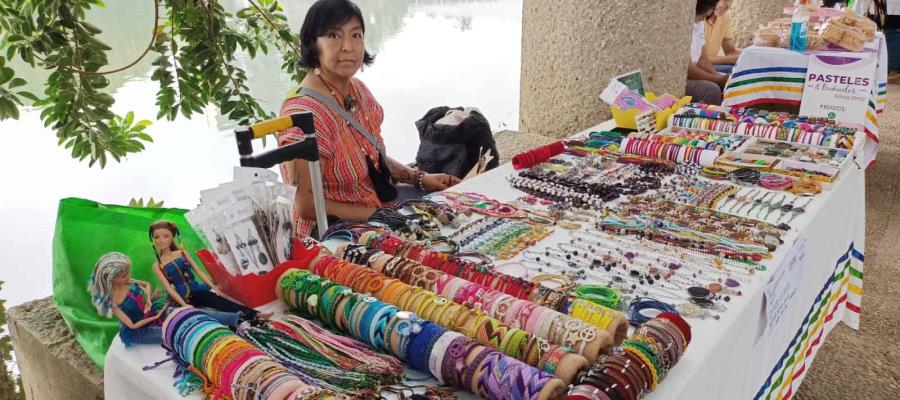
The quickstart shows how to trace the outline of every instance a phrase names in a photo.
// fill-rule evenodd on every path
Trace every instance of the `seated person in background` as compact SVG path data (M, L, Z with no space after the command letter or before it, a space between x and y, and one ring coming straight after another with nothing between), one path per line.
M443 190L460 182L457 177L445 174L429 174L409 167L387 156L381 134L383 109L363 82L354 77L363 64L371 64L375 58L366 51L364 39L365 31L364 19L358 6L348 0L319 0L310 7L301 28L301 66L309 71L300 83L300 89L286 100L281 107L281 114L286 115L299 112L310 112L314 114L327 215L346 221L366 222L378 208L407 196L399 194L393 183L405 183L419 189L419 193ZM302 159L282 164L283 181L298 187L293 211L298 219L297 234L304 236L314 232L315 210L310 184L309 163ZM278 145L283 146L302 139L302 132L296 128L278 133ZM360 124L352 124L345 118L347 114Z
M704 26L705 42L705 50L706 55L717 71L727 74L730 74L737 60L741 53L741 50L736 48L731 26L731 17L727 14L732 4L732 0L719 0L717 5L713 14L706 18Z
M715 10L718 0L697 0L691 45L691 50L685 94L692 97L692 101L718 105L722 103L722 91L729 76L716 71L704 52L704 22Z

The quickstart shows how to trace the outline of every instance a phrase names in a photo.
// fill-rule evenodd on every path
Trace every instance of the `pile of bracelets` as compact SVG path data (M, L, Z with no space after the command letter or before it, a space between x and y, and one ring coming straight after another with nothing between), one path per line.
M672 119L672 127L745 135L792 142L825 146L834 148L853 149L856 129L835 124L834 121L812 117L804 117L783 113L762 110L730 108L730 109L720 108L724 111L712 110L713 106L701 104L691 104L674 115Z
M706 134L700 135L690 135L691 137L680 137L668 135L664 135L659 133L640 133L637 132L629 134L629 138L634 139L638 139L655 142L666 143L677 145L699 148L710 150L715 150L720 154L733 149L729 146L727 147L714 141L708 141L700 138L700 136L706 136Z
M374 352L364 344L353 339L337 335L311 322L297 316L289 315L280 321L272 321L269 327L253 326L249 324L240 325L238 335L269 354L307 384L327 389L333 392L356 398L364 397L369 398L378 397L381 388L401 383L403 376L403 363L391 356Z
M786 176L773 174L761 174L758 179L758 183L761 187L772 190L776 190L780 191L789 189L793 185L794 181L792 178Z
M279 281L282 299L293 309L302 314L318 317L326 325L360 339L379 351L393 354L405 361L413 369L431 374L444 385L467 390L486 398L503 400L538 399L544 386L557 378L491 348L479 345L472 339L442 327L435 322L419 319L416 315L374 298L354 292L349 288L305 271L291 270L282 275ZM377 291L386 294L397 281L389 282L382 279L387 285ZM375 287L369 278L362 286ZM408 289L406 298L413 297Z
M338 249L337 256L355 260L364 259L369 268L414 287L424 289L443 296L454 304L465 305L525 334L532 334L555 344L568 347L591 361L602 348L596 348L591 344L612 345L612 334L578 319L529 301L520 299L466 280L452 276L400 257L385 255L358 245L350 245ZM604 329L613 323L617 312L610 310L606 315ZM539 328L546 324L546 331ZM509 354L515 357L522 354Z
M747 186L752 186L757 184L761 175L760 171L757 169L744 167L746 168L739 168L735 169L728 173L728 179L737 184Z
M447 205L455 210L465 212L472 212L491 217L521 219L527 217L527 213L510 204L504 203L480 194L471 192L461 193L446 191L441 192L435 192L426 196L429 200L438 201Z
M505 218L483 218L468 225L459 230L451 236L462 250L476 252L488 256L492 256L502 260L510 259L526 248L532 243L536 242L550 235L554 231L547 227ZM430 243L425 244L431 247Z
M427 246L406 241L397 237L373 230L360 235L357 242L371 249L380 251L412 260L450 275L462 278L522 299L529 298L532 292L539 286L525 279L502 274L492 271L492 264L489 259L484 262L474 262L458 257L453 257L427 248Z
M671 180L667 185L667 190L661 191L661 195L664 199L693 206L715 209L720 201L737 192L738 188L733 185L708 181L700 179L694 176L678 176Z
M732 236L739 235L739 240L723 235L724 230L707 232L700 230L700 224L688 224L684 225L646 215L614 214L610 213L595 225L596 229L619 235L629 235L647 239L659 243L668 244L698 252L714 255L729 259L736 260L758 262L772 257L772 253L781 242L776 232L755 232L753 238L745 237L743 233L734 232ZM720 217L716 212L706 216L715 219L727 219L733 216ZM767 228L769 225L760 225Z
M691 340L691 329L685 320L673 313L663 313L639 325L632 335L625 340L620 347L609 354L601 356L589 371L583 372L568 392L566 400L637 400L656 388L659 383L663 380L684 354Z
M585 284L577 287L575 293L578 298L613 309L618 309L621 296L617 290L608 287L599 285Z
M516 155L510 160L515 170L530 168L533 166L548 160L553 157L562 153L565 149L565 146L561 140L553 143L523 152Z
M712 164L721 152L716 149L708 149L701 147L695 147L687 143L683 145L677 144L673 142L663 141L647 140L632 138L624 139L620 151L624 154L635 155L670 161L677 163L686 163L702 165L708 165Z
M728 171L720 168L714 167L704 167L700 170L699 175L705 178L713 180L724 180L728 178Z
M169 314L162 327L163 346L175 355L174 359L183 375L176 385L182 395L201 388L210 396L233 399L294 398L293 395L311 388L264 352L250 343L242 339L202 311L196 308L179 308ZM192 385L190 379L197 379Z
M332 257L325 256L314 268L315 273L323 272L325 277L339 282L351 278L358 279L347 284L348 288L354 286L362 293L370 293L386 303L394 305L407 312L427 318L439 325L478 340L480 344L493 348L547 372L554 373L556 362L563 357L572 356L572 349L553 344L522 330L511 327L468 306L458 303L429 291L413 287L398 280L389 278L373 270ZM281 279L280 296L288 305L297 308L300 303L293 291L300 290L288 279L298 279L286 274ZM317 296L317 302L328 302L330 297ZM384 286L383 290L376 290L379 284Z
M479 285L485 290L497 291L519 299L528 300L535 304L555 310L586 322L595 327L605 330L616 340L621 339L623 326L616 322L623 319L614 309L601 306L583 305L577 308L573 299L565 290L552 289L532 281L483 268L483 264L477 264L428 250L419 245L407 242L395 237L373 231L359 235L359 243L374 251L380 251L415 261L440 272Z

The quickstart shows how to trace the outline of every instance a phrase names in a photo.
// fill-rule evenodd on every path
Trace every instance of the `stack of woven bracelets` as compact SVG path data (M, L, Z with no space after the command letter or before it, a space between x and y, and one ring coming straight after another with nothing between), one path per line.
M639 133L636 132L629 134L628 138L634 139L638 139L656 142L667 143L692 147L701 148L709 150L714 150L720 153L723 153L731 149L718 143L704 140L699 138L688 138L665 135L662 135L658 133Z
M382 389L402 382L404 366L402 362L391 355L374 352L365 343L333 333L309 321L294 315L288 315L279 321L271 321L266 327L243 324L238 329L238 335L269 354L307 384L322 388L338 394L354 398L378 398Z
M327 255L322 255L309 266L312 272L357 290L361 293L369 293L386 303L395 305L401 309L431 320L439 325L463 334L488 347L496 349L514 358L553 374L569 384L578 371L588 366L588 361L580 355L572 353L572 349L554 344L521 329L513 328L470 307L453 302L432 292L411 286L395 279L388 278L376 271ZM563 328L558 322L554 320L556 329L548 329L557 342L564 341ZM283 299L287 293L279 293ZM319 247L313 247L311 251L316 251Z
M533 166L548 160L553 157L565 151L565 146L561 140L553 143L526 151L515 155L511 161L513 168L517 170L529 168Z
M681 358L691 340L691 329L684 319L674 313L663 313L637 327L634 333L612 352L601 356L589 371L583 373L579 376L575 385L571 386L566 400L636 400L655 388L668 372Z
M169 314L163 325L163 345L175 355L175 360L181 369L192 372L203 381L202 390L214 398L245 399L306 399L308 394L315 392L320 393L316 387L307 385L264 352L241 338L197 308L179 308ZM188 381L193 375L184 372L180 381L176 383L182 395L201 386L190 387Z
M525 279L504 274L485 268L484 264L475 263L428 249L424 246L405 241L397 237L374 231L359 234L358 242L366 246L371 250L376 250L415 261L449 276L442 278L442 289L448 284L451 276L480 285L482 291L499 292L543 306L569 315L609 333L616 343L622 340L627 332L627 319L618 311L589 302L579 300L569 295L566 290L556 290ZM480 294L477 290L473 289L473 293Z
M707 166L712 165L720 154L719 150L711 150L700 147L694 147L687 144L682 145L660 141L628 138L623 140L619 150L621 154L635 155L657 159L665 160L677 163L687 163Z
M469 306L492 317L513 328L522 330L547 340L551 343L572 348L575 352L584 356L589 361L593 361L600 352L613 344L613 335L581 320L529 301L520 299L469 281L452 276L404 258L385 254L359 245L343 245L337 250L336 255L354 263L363 264L374 270L413 286L437 293L458 304ZM606 318L601 323L608 326L616 322L624 324L624 316L622 321L612 321L614 313L606 313L600 316Z
M310 318L318 318L323 324L362 340L380 352L390 353L407 362L412 369L428 373L447 386L464 389L488 399L507 400L529 399L533 400L555 398L565 387L565 383L546 373L494 350L480 345L461 334L447 330L433 322L420 319L413 314L371 297L354 292L349 288L305 271L293 269L281 275L277 288L280 296L291 309ZM374 282L369 279L364 287Z
M848 149L853 149L856 129L837 125L833 121L821 120L814 118L750 109L732 109L727 112L710 110L706 105L698 104L692 104L688 108L680 110L678 114L673 115L670 125L673 127L739 134L793 142L826 146L835 148Z

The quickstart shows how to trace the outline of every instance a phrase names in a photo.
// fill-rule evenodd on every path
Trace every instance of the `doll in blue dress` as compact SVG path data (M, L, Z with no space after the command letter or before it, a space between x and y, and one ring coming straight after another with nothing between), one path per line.
M238 312L243 320L268 319L273 313L261 313L230 298L217 289L205 272L199 268L183 249L176 245L175 240L180 234L178 228L173 222L162 220L151 224L149 231L157 261L153 266L153 271L170 296L171 302L176 306L192 306L228 312Z
M162 323L166 315L167 305L166 298L151 290L150 283L131 278L131 260L124 254L113 252L102 256L95 265L88 289L92 297L92 302L99 315L109 318L116 317L121 323L119 335L126 348L136 344L162 344ZM231 312L206 311L209 315L224 325L234 329L238 322L238 314Z

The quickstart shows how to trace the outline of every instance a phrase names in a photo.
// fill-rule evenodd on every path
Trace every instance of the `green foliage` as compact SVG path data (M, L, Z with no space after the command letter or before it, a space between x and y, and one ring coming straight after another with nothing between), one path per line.
M5 300L0 299L0 361L2 361L2 374L0 374L0 400L25 400L25 395L22 389L21 378L13 376L6 366L12 363L12 353L13 351L10 338L6 332L7 316L6 318ZM3 281L0 281L0 289L2 289Z
M135 199L135 198L130 199L128 206L130 207L145 208L162 208L165 201L160 201L156 202L151 196L145 206L144 199L142 198Z
M136 60L122 67L109 69L107 53L111 48L97 38L102 30L85 21L85 11L104 4L99 0L0 0L0 120L19 117L19 108L32 101L32 105L42 109L41 118L46 126L56 131L59 144L72 150L72 157L105 167L108 155L119 162L124 155L141 151L152 138L144 130L151 122L143 120L135 123L132 111L121 117L110 111L115 99L103 90L110 84L105 75L126 70L150 53L154 53L152 80L160 84L156 99L158 110L156 118L173 120L180 114L186 117L202 112L208 104L218 107L222 114L242 125L273 117L249 92L246 73L236 62L238 55L246 54L253 58L259 53L280 52L284 61L282 68L298 81L306 74L298 66L298 38L290 31L281 6L277 0L250 0L251 6L231 15L216 0L154 0L156 13L148 47ZM16 55L30 67L51 70L42 96L15 89L26 84L5 62Z

